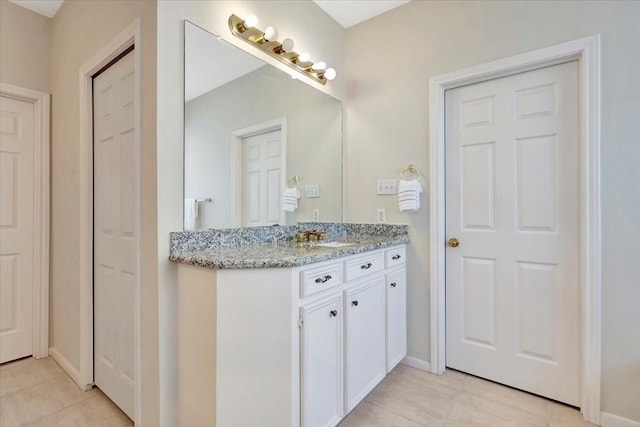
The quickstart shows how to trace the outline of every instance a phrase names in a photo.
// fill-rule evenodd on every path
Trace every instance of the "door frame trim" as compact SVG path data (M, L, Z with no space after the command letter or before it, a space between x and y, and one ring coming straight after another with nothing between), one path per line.
M242 196L238 197L237 189L242 195L242 140L248 137L277 130L281 130L281 148L282 152L281 161L281 169L282 173L283 187L286 187L287 181L287 117L281 117L276 119L232 131L230 152L231 154L231 176L232 176L230 192L233 201L230 205L231 212L230 217L234 222L234 227L242 227ZM281 210L281 219L286 220L286 214Z
M33 173L34 185L33 256L33 309L32 350L34 358L39 359L49 356L49 279L50 225L50 94L43 92L7 83L0 82L0 94L4 96L33 104L34 108L34 169Z
M431 373L442 374L446 368L445 339L445 173L445 90L550 66L578 59L579 69L580 188L580 290L582 359L581 368L581 411L585 420L600 425L601 343L601 223L600 200L600 34L576 40L484 64L432 77L429 82L430 156L430 267Z
M137 258L136 262L137 274L135 285L134 321L136 389L135 394L135 424L142 424L141 346L140 331L141 303L141 216L141 160L142 62L141 19L137 18L126 28L82 65L79 70L80 154L80 238L79 242L80 290L80 353L79 386L83 389L90 389L94 384L94 359L93 266L93 101L92 76L132 46L135 65L135 120L134 142L135 146L135 231L137 236L136 249Z

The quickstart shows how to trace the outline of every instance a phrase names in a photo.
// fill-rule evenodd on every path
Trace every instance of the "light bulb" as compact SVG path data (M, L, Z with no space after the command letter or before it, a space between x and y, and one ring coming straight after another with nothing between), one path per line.
M243 26L246 28L256 27L258 21L256 15L253 15L253 14L246 17L243 22Z
M312 65L312 69L315 71L324 71L326 68L326 64L324 61L320 61L318 62L317 62Z
M299 55L298 60L300 62L309 62L310 60L310 56L307 52L303 52Z
M275 27L269 26L265 29L264 34L264 40L267 41L273 41L277 40L278 36L278 31Z
M293 50L294 46L294 41L290 38L285 38L282 42L282 50L286 52L290 52Z
M324 77L328 80L334 80L337 74L334 68L327 68L325 72L324 73Z

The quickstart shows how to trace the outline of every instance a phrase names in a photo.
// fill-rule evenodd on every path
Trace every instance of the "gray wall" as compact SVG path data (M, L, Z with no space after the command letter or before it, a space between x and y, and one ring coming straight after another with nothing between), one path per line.
M640 422L640 265L638 261L640 230L640 83L638 78L640 67L640 2L449 1L445 2L414 1L347 30L347 221L374 221L376 208L386 207L388 222L410 224L411 242L408 253L409 356L429 361L429 254L428 205L417 213L399 213L395 199L375 196L375 179L394 178L408 163L415 163L428 177L428 81L429 77L598 33L602 33L602 183L603 325L602 410Z

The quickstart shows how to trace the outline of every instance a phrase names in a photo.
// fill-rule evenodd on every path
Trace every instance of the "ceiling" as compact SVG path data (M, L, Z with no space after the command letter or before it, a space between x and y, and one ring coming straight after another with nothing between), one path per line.
M312 0L336 21L345 28L347 28L381 14L409 2L411 0ZM64 0L8 0L11 2L48 17L53 17L61 6Z
M345 28L347 28L367 20L409 2L411 0L312 0L337 22Z
M51 18L55 15L62 4L64 0L8 0L11 2L18 5L31 10L45 16Z

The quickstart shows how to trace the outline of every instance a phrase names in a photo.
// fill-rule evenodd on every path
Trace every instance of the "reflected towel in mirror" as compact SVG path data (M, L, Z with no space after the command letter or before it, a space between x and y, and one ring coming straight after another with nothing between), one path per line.
M198 203L196 199L190 198L184 198L184 229L187 231L191 231L196 229L196 220L198 216Z
M300 197L300 192L298 188L286 188L284 192L283 199L283 210L289 212L293 212L297 209L298 205L298 200Z

